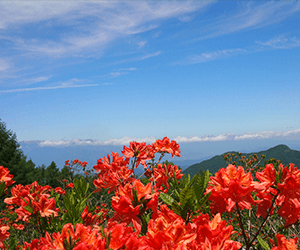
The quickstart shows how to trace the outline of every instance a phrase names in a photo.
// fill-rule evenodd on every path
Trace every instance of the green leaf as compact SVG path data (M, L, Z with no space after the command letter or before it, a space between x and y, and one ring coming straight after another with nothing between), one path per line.
M188 174L187 179L188 182L190 182L190 174Z
M173 170L174 182L177 189L179 188L178 183L178 181L176 177L175 169L173 167Z
M270 250L270 248L268 244L267 245L267 241L266 243L259 235L257 238L259 243L263 249L268 250Z
M6 186L5 182L3 181L0 185L0 196L2 196L4 192L4 190Z
M188 199L191 199L192 198L194 194L193 190L190 185L186 186L180 193L180 203L182 207L187 203Z
M32 214L34 213L34 209L32 207L28 206L24 206L24 209Z
M171 208L173 211L175 213L180 216L182 216L182 209L179 205L178 203L174 202L171 207Z
M60 197L60 194L57 194L55 197L55 201L58 202Z
M197 179L198 175L194 175L192 179L189 184L190 185L192 185L195 181Z
M11 237L10 241L10 245L8 249L15 250L17 249L17 243L18 243L15 237Z
M30 205L28 202L25 198L21 197L20 197L29 207L31 204L31 199L30 201Z
M197 177L194 184L194 190L197 200L200 200L203 195L203 190L205 178L206 177L198 174L196 175Z
M178 190L174 189L174 196L176 197L173 197L177 200L175 201L179 201L180 193L179 194Z
M174 199L170 196L164 193L160 193L160 197L162 200L164 202L170 206L172 206L173 202L174 204Z
M198 205L199 203L199 207L200 206L206 205L205 204L208 200L210 196L211 193L208 193L206 194L200 199Z

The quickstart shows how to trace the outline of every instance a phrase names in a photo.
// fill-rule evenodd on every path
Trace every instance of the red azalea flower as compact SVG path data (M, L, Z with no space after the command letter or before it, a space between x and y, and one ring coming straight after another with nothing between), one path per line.
M157 152L165 152L170 153L174 158L174 154L175 155L179 157L181 156L180 154L179 145L175 142L177 141L171 141L170 143L170 139L166 137L164 137L163 140L156 140L156 141L154 144L153 142L153 146Z
M272 248L271 250L296 250L298 249L297 244L298 238L292 239L287 240L284 236L285 235L278 234L276 235L278 246Z
M158 166L153 169L152 174L147 168L145 175L145 176L150 177L152 177L148 180L153 181L153 177L154 177L156 188L160 189L163 184L168 190L170 188L169 184L170 180L174 178L174 172L175 170L175 175L177 180L181 179L183 175L181 172L181 169L178 169L178 166L169 164L168 165L164 164L165 165L159 164L158 165Z
M111 220L117 220L121 222L129 223L132 222L136 230L140 233L141 228L140 221L140 217L146 210L151 209L157 215L158 197L158 193L151 194L152 190L152 184L148 183L145 187L140 181L141 180L135 179L132 184L128 183L123 187L119 185L118 191L117 189L116 194L112 199L111 206L115 210L115 214ZM151 199L154 199L151 203ZM149 202L149 207L147 206Z
M275 184L276 176L276 170L273 165L274 164L267 164L263 170L262 172L257 172L256 174L256 178L262 183L257 184L255 187L258 189L267 189L271 186Z
M85 161L81 163L82 167L84 167L85 168L88 164L89 163Z
M10 233L7 231L11 228L8 226L4 225L0 225L0 245L1 247L1 243L5 240L10 236Z
M130 158L132 157L136 158L136 163L135 168L137 168L140 163L145 167L147 167L146 162L147 161L153 158L154 158L154 150L153 146L149 145L145 145L147 144L144 142L141 143L133 141L134 142L130 142L130 144L129 148L125 146L123 148L122 154L126 156L126 158Z
M40 243L41 249L66 249L65 245L69 245L69 248L80 250L105 250L105 240L97 230L94 230L81 224L76 224L75 229L71 223L69 223L64 225L61 233L53 233L51 237L47 231L44 238L41 238Z
M245 173L243 167L239 166L238 168L233 165L228 165L226 169L222 168L213 176L210 179L209 185L206 192L212 192L209 199L213 201L211 204L211 209L216 212L215 206L220 206L216 203L221 202L220 204L226 204L226 211L232 211L236 205L241 209L249 209L254 202L251 193L254 189L254 183L252 177L250 173ZM214 201L215 197L219 200ZM225 211L218 211L222 213Z
M4 184L5 186L4 191L8 189L6 188L14 183L16 182L12 180L14 176L12 174L8 174L11 172L6 168L5 168L2 166L0 166L0 186L2 183L6 183ZM0 192L0 196L2 195Z
M98 188L93 192L99 192L103 188L108 188L109 193L117 189L119 185L124 185L129 182L133 180L132 175L133 171L128 168L129 158L119 157L118 153L112 153L112 162L110 156L105 157L98 160L96 165L93 167L98 173L98 178L94 180L94 185Z
M23 230L24 229L24 225L20 224L13 223L12 225L15 229L19 230Z
M74 184L72 183L70 183L66 185L66 188L74 188Z
M65 189L64 191L61 187L57 187L56 189L55 187L55 192L59 193L60 194L65 194Z
M31 216L33 214L39 213L43 217L53 216L51 215L57 216L57 210L55 207L55 199L50 197L50 191L52 190L50 186L40 186L36 181L31 184L26 186L18 185L13 187L11 191L12 197L4 199L5 204L11 204L18 208L15 209L15 212L19 215L16 221L20 220L27 221Z

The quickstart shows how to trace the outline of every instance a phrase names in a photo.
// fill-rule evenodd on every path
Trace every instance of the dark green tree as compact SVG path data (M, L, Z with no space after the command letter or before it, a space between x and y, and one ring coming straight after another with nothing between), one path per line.
M5 124L0 118L0 165L5 167L9 169L12 172L17 170L17 167L24 157L24 156L22 152L19 148L20 146L17 141L16 136L12 131L7 129Z
M45 184L51 186L53 188L55 188L61 186L61 177L60 171L57 166L55 162L53 160L50 165L46 168L45 173L45 180L46 180Z
M36 172L36 177L35 177L39 185L44 185L42 186L46 185L46 167L43 163L41 166L36 167L37 173Z
M61 179L66 179L72 182L74 179L74 174L70 169L69 167L65 165L61 170L60 173L61 171Z
M0 165L9 169L10 173L14 175L14 181L18 184L26 185L31 183L36 180L37 171L34 163L30 160L27 161L26 157L23 153L17 140L16 134L11 131L12 130L7 129L6 125L0 118Z

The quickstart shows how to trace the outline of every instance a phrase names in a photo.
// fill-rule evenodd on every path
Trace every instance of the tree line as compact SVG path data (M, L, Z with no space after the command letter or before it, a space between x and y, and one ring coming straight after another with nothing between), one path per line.
M6 127L6 124L0 118L0 166L3 166L9 169L10 173L14 175L14 181L18 184L27 185L32 183L36 181L41 185L48 185L53 188L60 187L63 185L61 180L64 178L74 178L74 173L68 168L70 167L65 166L60 170L53 160L49 166L41 165L43 166L36 166L32 160L27 158L22 151L19 144L15 133Z

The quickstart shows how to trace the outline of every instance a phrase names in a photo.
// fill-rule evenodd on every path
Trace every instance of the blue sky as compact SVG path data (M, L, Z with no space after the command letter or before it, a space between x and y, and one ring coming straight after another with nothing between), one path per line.
M150 141L167 136L180 142L274 139L295 140L300 139L300 4L296 1L120 1L113 2L99 1L34 1L30 2L16 1L0 1L0 117L17 135L18 141L41 140L44 145L96 144L103 145L121 145L131 140Z

